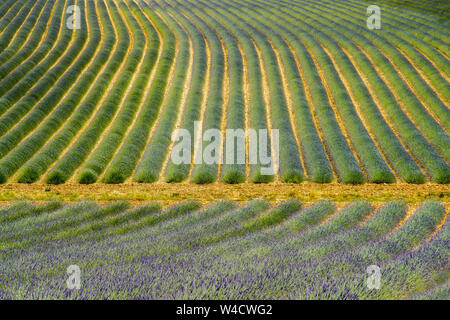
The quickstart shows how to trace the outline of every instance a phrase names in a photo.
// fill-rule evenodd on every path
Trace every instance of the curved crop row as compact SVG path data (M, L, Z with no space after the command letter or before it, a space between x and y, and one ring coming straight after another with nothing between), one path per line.
M366 87L351 63L334 41L325 34L317 30L314 34L326 44L327 48L332 54L331 56L335 59L348 84L352 90L362 111L361 113L364 117L380 146L382 151L401 178L408 182L423 182L425 178L413 160L402 146L398 139L383 118ZM389 173L384 164L384 172L387 174L381 179L372 179L373 182L393 182L393 176ZM350 137L358 135L356 130ZM341 118L345 119L348 117L344 116ZM365 130L362 126L361 131ZM354 126L351 122L349 125ZM372 145L372 148L376 147Z
M403 12L391 1L382 5L385 15L382 30L368 30L366 5L360 0L339 1L281 0L275 4L262 0L193 1L189 0L107 1L68 0L46 1L4 0L0 5L0 183L11 181L31 183L41 180L54 184L76 181L80 183L123 183L132 179L140 183L188 181L194 183L266 183L275 180L290 183L311 182L328 183L335 179L347 184L408 182L421 183L428 181L443 184L450 183L450 159L449 56L448 25L430 12L414 11L415 5ZM172 141L176 129L186 129L190 135L190 150L180 149L180 140ZM67 24L74 13L67 9L75 4L81 10L81 29L72 29ZM174 163L175 152L189 152L189 163ZM264 175L264 169L275 168L274 174ZM269 138L261 136L267 129Z
M9 46L15 35L24 32L28 32L29 28L23 29L24 25L27 22L27 20L31 14L32 19L36 13L34 7L38 12L44 3L45 2L39 1L38 2L32 1L28 1L21 9L18 13L3 30L2 34L0 36L0 57L5 51Z
M414 67L399 50L405 51L410 57L418 68L428 75L433 75L429 80L442 90L445 95L449 90L450 86L444 78L437 79L436 74L437 70L413 48L409 44L405 44L401 38L396 37L390 42L385 40L391 38L388 32L383 32L383 36L368 32L360 34L360 26L348 20L342 20L348 17L347 12L338 16L332 17L337 13L334 9L331 13L324 14L320 11L320 16L341 24L346 21L345 28L351 32L359 34L359 39L364 38L369 54L375 46L379 49L379 53L375 57L375 62L380 69L391 84L395 84L395 93L401 100L402 104L411 115L413 120L427 138L440 153L447 162L450 158L450 137L443 129L433 118L427 110L425 106L429 106L446 128L450 123L450 109L436 95L426 82L422 79ZM442 63L448 66L448 59ZM302 11L307 11L302 4ZM421 48L424 49L428 46L422 45ZM444 72L449 67L443 67ZM414 37L409 35L408 40ZM417 97L415 91L419 94Z
M102 22L103 30L101 37L99 26L95 26L95 31L91 32L92 36L91 43L97 43L101 44L97 50L94 58L86 70L75 85L51 114L46 117L41 125L0 161L0 171L6 176L10 176L35 154L66 121L80 105L83 98L87 95L103 66L107 62L115 43L115 38L110 21L106 18L103 6L99 5L100 9L101 7L99 18ZM40 175L28 163L19 174L18 181L22 183L33 183ZM26 132L30 129L23 129L24 126L30 126L26 121L19 124L4 137L0 138L0 142L11 133L22 130ZM33 117L33 121L38 121L37 117ZM76 112L81 111L80 107ZM15 135L16 138L21 136Z
M450 46L438 36L433 33L440 33L441 31L426 25L422 25L416 21L410 21L401 22L405 18L398 15L394 15L389 10L383 16L388 17L393 16L387 20L383 27L387 29L391 32L397 35L396 39L400 39L409 43L418 51L422 53L423 57L416 56L416 52L408 50L410 52L422 62L416 65L423 68L427 73L428 78L432 81L434 86L448 101L449 93L439 89L450 86L447 82L440 83L437 81L443 77L435 72L437 71L441 72L448 77L450 70L447 59L440 52L449 52ZM351 10L347 2L346 7L346 13L352 12L352 16L359 17L356 10ZM435 63L439 70L433 69L429 62L423 60L426 58ZM414 23L418 26L415 28L410 28L410 23ZM338 6L336 1L334 6L330 6L335 10ZM345 8L340 4L341 11ZM422 66L423 61L426 65ZM441 38L444 35L440 34Z
M133 74L136 70L142 54L143 47L137 45L135 40L127 55L122 69L116 80L109 89L101 108L87 128L77 140L49 171L45 178L47 183L56 184L60 184L67 181L86 158L94 147L102 133L113 120L115 116L127 89L130 84ZM136 28L140 28L138 24L134 25L128 20L132 17L125 13L125 19L133 32L136 32ZM127 34L122 36L130 42L130 35L127 27ZM113 9L119 15L120 8L116 7Z
M113 158L115 152L125 137L126 131L131 124L137 112L139 106L142 102L150 75L155 65L158 55L159 43L158 34L147 20L140 15L137 5L131 4L133 12L138 16L143 30L134 35L135 39L135 51L130 53L136 59L142 59L139 69L133 84L129 89L130 90L124 100L122 107L107 133L100 143L89 157L80 170L77 179L79 183L92 183L98 180L98 175L102 173L111 159ZM133 19L129 19L133 22L133 30L140 30L137 21Z
M27 1L25 0L19 0L21 1L16 1L14 5L8 9L8 10L5 14L0 21L0 32L3 32L4 30L8 25L16 16L20 10L24 5Z
M96 12L95 6L88 8L88 14L89 24L84 31L84 40L80 54L73 61L61 76L50 89L45 96L33 103L34 98L29 99L25 98L17 103L0 118L0 133L6 141L1 144L0 154L2 157L26 135L40 123L57 105L61 100L70 93L74 86L79 86L79 78L89 65L97 50L101 39L101 35ZM92 35L87 43L88 33Z
M54 15L58 14L62 16L62 10L64 7L65 1L59 1L54 3L48 2L44 8L38 21L31 29L24 45L17 48L15 54L4 60L0 67L0 79L4 79L12 70L16 68L29 58L44 43L43 38L47 30L51 28L51 24L54 20Z
M205 106L203 113L203 123L201 124L203 132L212 129L217 129L221 127L221 122L223 114L222 109L224 102L224 92L225 56L224 49L217 33L206 21L204 17L200 14L194 14L191 10L188 17L203 33L208 44L210 56L208 63L210 64L205 66L206 72L210 73L206 75L208 82L206 85L205 96L203 97ZM200 184L213 182L217 180L218 172L218 164L194 164L192 170L191 181ZM188 175L189 171L188 166L172 166L173 172L178 172L180 178ZM197 151L194 146L193 152L202 153L206 150L206 145L204 142ZM217 160L221 154L215 154Z
M21 201L21 202L14 203L6 208L0 210L0 224L9 223L25 218L31 217L34 218L44 213L50 213L60 209L63 205L62 203L53 201L39 205L35 205L31 203Z
M398 201L393 201L386 204L377 210L374 215L369 218L361 227L356 227L347 231L333 235L318 242L309 245L301 249L303 257L306 259L321 256L328 255L334 252L358 246L383 236L395 227L405 217L407 208L406 204Z
M20 3L20 1L12 0L6 0L8 1L4 1L2 5L0 5L0 21L11 9L12 8L18 3Z
M252 247L254 251L261 249L267 254L281 250L293 248L299 248L329 236L350 228L362 222L374 210L372 205L363 201L358 201L352 202L336 212L335 206L330 201L319 201L305 208L296 215L291 217L283 222L279 225L272 225L262 231L240 239L232 239L223 243L220 249L227 250L240 250L244 248ZM283 241L275 246L271 246L279 239ZM309 220L306 220L310 215L313 217ZM215 248L215 252L219 251L219 248ZM293 227L295 224L297 228Z
M226 124L225 126L226 130L245 130L245 105L243 87L243 58L239 49L238 44L234 37L225 28L213 21L216 31L220 37L225 49L228 63L228 90L227 104L225 118ZM246 176L245 157L243 163L239 161L241 155L246 153L245 149L241 149L246 145L239 140L239 138L229 137L226 134L223 139L223 150L222 159L223 163L221 169L221 181L232 184L245 182ZM228 156L231 155L232 159Z
M262 200L253 200L240 206L228 201L220 201L204 206L192 201L183 201L163 209L155 202L133 207L121 202L99 206L91 202L60 205L56 203L37 205L21 202L0 208L0 214L5 213L15 218L0 223L1 272L7 285L0 293L2 298L25 297L79 299L146 298L212 298L243 299L253 297L272 299L294 298L315 299L400 299L446 296L448 264L448 244L449 228L444 204L434 201L423 202L410 216L406 214L406 203L398 201L387 202L372 214L374 208L367 202L352 202L336 212L336 206L328 201L319 201L299 211L301 204L296 200L289 200L273 206ZM89 286L90 292L81 291L74 295L66 290L66 269L74 260L83 271L85 285ZM367 266L377 265L381 272L381 282L378 290L367 289ZM34 280L39 286L28 286ZM26 287L29 291L25 294L20 294ZM33 207L37 214L30 213Z
M178 203L178 204L167 208L159 214L146 218L147 215L145 207L148 205L139 206L133 211L134 215L131 215L132 219L128 219L122 223L116 225L112 225L98 235L89 234L81 236L89 238L93 236L97 238L112 234L121 234L113 239L114 243L131 243L135 244L140 243L145 239L160 237L175 237L182 230L186 230L197 226L218 216L226 214L238 206L230 201L222 200L199 208L195 202L190 201ZM141 228L133 229L144 217L149 228ZM176 213L182 210L187 211L180 214Z
M304 39L305 35L294 37L285 29L283 33L290 37L290 44L297 56L305 76L305 79L308 84L319 125L322 131L325 144L333 162L341 182L355 184L364 182L364 176L358 164L341 131L330 104L329 98L326 92L313 59L304 44L297 39ZM289 31L297 32L297 28Z
M420 206L404 224L385 239L374 246L373 244L361 248L359 254L366 257L373 261L380 262L387 259L388 256L394 256L411 249L415 248L428 238L436 229L446 215L445 206L434 200L423 202Z
M370 125L370 129L374 132L376 138L382 147L381 149L402 178L409 182L418 182L423 181L423 176L417 166L398 141L395 135L383 119L366 88L351 64L340 49L331 38L322 32L316 30L314 34L319 39L325 44L327 49L338 63L339 68L345 77L346 81L352 89L352 93L358 98L357 101L363 110L362 114ZM373 143L350 102L348 94L339 89L344 86L340 81L336 74L328 70L325 74L329 79L330 88L335 98L338 109L341 109L341 117L349 132L350 139L355 141L354 146L358 153L371 182L395 182L394 177L384 161L380 156L376 146ZM313 46L317 46L311 38L303 31L302 38ZM325 68L324 71L330 68L332 62L328 59L319 64ZM286 21L287 28L295 28L295 26ZM319 57L324 53L316 52L315 57ZM275 29L275 22L272 23Z
M179 129L187 130L190 135L190 145L186 145L190 150L188 155L190 159L189 163L174 163L171 156L168 161L163 174L166 182L180 182L184 180L188 177L194 156L195 151L199 152L202 150L196 150L196 132L194 132L195 122L200 120L201 116L203 99L203 84L207 77L205 73L207 69L206 55L201 58L203 62L202 66L203 70L200 80L200 86L194 89L191 82L191 92L190 93L186 100L186 105L183 110L179 124ZM191 35L193 39L194 48L194 52L200 49L204 54L207 46L204 35L199 31L203 29L196 23L195 19L192 21L183 15L181 18L190 24ZM149 153L146 156L148 160L151 156ZM164 5L168 8L167 4Z
M115 33L111 31L105 32L108 37L105 41L109 44L115 43L115 48L101 74L96 80L94 85L68 121L61 130L57 132L49 142L25 164L19 173L19 182L36 182L61 155L89 119L107 90L111 82L121 65L123 65L128 48L130 44L130 39L127 35L127 28L120 16L114 8L114 3L111 3L112 8L110 9L111 17L109 16L107 8L104 2L99 2L100 16L102 19L102 24L106 30L116 29ZM105 114L108 115L111 111L101 108L94 117L97 121L93 120L89 124L93 133L95 133L95 127L101 120ZM94 139L97 137L87 135L86 139ZM82 135L75 143L81 143ZM77 154L82 151L77 150Z
M377 72L375 67L364 53L358 50L347 41L344 36L347 36L355 42L354 38L359 37L356 33L348 33L344 31L342 33L337 34L335 28L331 28L325 24L305 15L297 10L289 10L289 14L293 14L288 19L295 22L299 18L306 22L302 25L313 32L318 28L324 32L330 33L338 43L351 53L356 62L358 67L364 75L376 93L378 100L383 103L382 108L387 115L390 121L397 132L410 151L420 162L426 169L433 181L441 183L447 183L449 178L449 167L440 157L401 109L390 90ZM375 49L369 45L363 47L369 50ZM318 15L316 19L322 19ZM287 12L284 16L288 16Z
M26 77L15 83L14 87L4 94L0 99L0 114L3 120L4 112L25 112L31 109L52 87L68 68L76 59L80 55L88 37L87 29L85 1L78 4L82 13L80 20L81 28L76 32L64 27L62 28L61 39L54 48L38 66L28 73ZM8 79L9 82L16 82L12 79ZM8 128L8 122L4 124ZM71 41L71 46L67 47ZM1 128L3 133L5 128Z
M130 175L136 164L139 156L145 146L150 129L155 120L164 99L164 94L168 85L170 72L173 67L176 54L175 53L176 42L175 37L172 32L162 19L145 3L144 10L153 21L155 21L164 39L160 62L156 70L155 78L144 102L143 107L137 117L137 121L124 141L116 156L111 162L105 173L103 180L106 183L122 183ZM131 165L128 161L134 161L133 167L125 168L123 160L127 164ZM122 165L127 172L121 172Z
M0 247L19 244L19 242L25 242L29 239L33 238L36 239L40 236L51 233L51 231L56 230L65 224L70 224L80 218L80 216L84 215L85 219L94 211L99 209L99 206L93 202L82 202L69 206L65 206L55 212L42 214L37 217L29 217L1 225L2 231L0 235Z
M161 112L157 120L156 126L147 148L157 141L159 136L162 132L167 130L166 123L170 117L171 122L176 120L187 81L190 56L190 44L188 36L181 26L168 14L163 16L166 19L168 26L174 33L177 40L177 53L171 66L173 74L172 80L166 84L166 95L161 101ZM141 120L141 116L149 111L143 110L138 117L135 125L131 130L130 134L127 138L105 173L105 182L110 183L122 183L131 175L144 149L150 135L151 122ZM160 161L161 166L164 159L166 149L157 142L158 146L158 150L152 149L152 159L156 162ZM145 150L141 161L148 157L148 152ZM153 178L158 179L160 175L154 175ZM141 168L139 163L138 169ZM164 133L170 133L170 131Z
M28 39L33 30L37 30L40 22L42 22L40 31L43 32L45 30L45 26L52 10L54 3L49 1L44 7L45 1L39 1L33 8L29 14L28 18L24 22L20 29L16 27L18 30L15 36L11 36L12 41L8 44L6 44L6 48L0 53L0 65L3 64L10 58L20 49L21 49L26 41L28 45ZM0 48L2 42L0 38Z
M281 248L298 248L306 246L304 245L314 243L338 233L351 229L364 222L373 211L374 209L372 205L367 202L361 201L356 201L350 203L340 210L328 220L316 228L307 231L283 242L281 246L276 248L277 251Z
M349 135L349 138L358 155L367 174L369 181L378 183L385 182L395 182L394 177L390 170L379 153L377 148L366 130L355 110L353 103L345 89L341 80L328 56L320 46L310 37L305 37L304 33L302 38L308 45L317 63L316 67L320 68L325 78L326 84L330 89L332 102L338 110L337 111ZM287 28L281 29L280 34L284 34L296 27L289 25ZM277 28L275 22L271 21L273 28Z
M85 223L94 223L102 219L106 219L108 217L116 216L128 209L129 204L125 202L117 202L119 203L114 203L101 207L90 207L89 203L87 203L87 208L80 205L80 208L74 206L77 210L75 215L73 210L69 216L65 211L66 219L56 219L44 224L42 227L34 228L30 230L26 230L24 234L25 239L21 239L21 241L5 241L2 245L9 248L33 244L43 240L56 240L59 234L71 230L75 230ZM55 215L59 215L58 211ZM85 209L82 211L79 209Z
M448 41L449 32L445 30L444 25L438 21L432 18L434 17L429 17L422 15L416 11L410 10L406 7L390 6L389 9L390 13L396 17L406 21L409 23L421 23L417 26L424 26L430 30L426 30L436 37L440 38L446 45L450 45L450 41ZM358 5L359 7L363 6L365 10L367 7L366 3L359 1L351 0L353 1L346 1L346 2Z
M241 207L226 212L226 213L187 229L183 233L179 233L170 240L174 248L182 248L186 249L196 247L205 243L206 237L208 235L213 236L239 223L244 223L250 221L270 208L269 204L262 200L253 200L248 202Z
M67 17L63 11L66 5L73 5L76 0L58 1L58 8L54 13L51 23L47 28L45 38L35 52L27 59L19 64L11 66L8 64L14 62L14 59L5 64L0 66L0 97L10 90L23 78L29 73L31 74L26 77L27 81L20 82L22 90L29 90L36 81L40 79L57 59L64 51L71 38L72 32L68 28L64 28L64 22ZM45 59L39 67L35 68L46 56L50 52L51 58ZM44 63L46 59L49 63ZM51 49L55 50L53 54ZM28 84L27 88L24 84ZM16 92L17 95L21 92Z
M262 59L270 94L270 110L272 125L272 129L279 129L279 167L281 180L285 182L298 183L302 182L305 178L297 143L295 139L293 129L290 122L290 116L287 108L287 104L283 89L282 79L275 51L271 44L263 34L261 29L253 25L236 15L233 15L221 9L217 9L222 13L228 17L243 29L248 31L257 45Z
M240 45L244 54L244 62L246 63L248 92L248 114L249 128L259 131L268 129L265 103L263 95L262 75L259 61L259 57L254 44L244 31L222 15L215 15L212 9L207 9L207 4L203 3L204 6L202 11L198 11L198 14L205 18L214 15L217 20L224 28L228 28ZM263 183L272 181L275 175L261 175L261 164L260 157L258 156L255 163L250 163L250 178L253 183ZM194 168L192 180L197 183L201 183L204 181L212 182L214 179L205 178L212 174L211 170L217 173L217 168L212 168L206 165L199 165ZM217 115L212 114L210 117L215 119L216 127L212 126L213 120L208 120L205 115L205 122L209 128L217 128L219 119ZM268 146L263 147L268 158L272 158L271 139L269 135L267 141ZM258 144L255 148L256 155L261 155L262 150ZM191 10L196 7L190 4Z
M187 215L197 210L201 207L200 203L192 200L187 200L178 203L169 207L164 210L159 214L147 216L143 218L136 221L131 221L125 224L121 225L116 228L112 230L107 234L123 234L128 232L133 231L139 230L146 227L152 226L162 221L175 218L180 216Z
M55 119L60 126L76 107L94 79L104 62L108 52L104 52L100 55L91 64L90 62L95 54L102 39L97 14L95 7L89 8L89 24L91 38L86 48L73 65L69 68L68 73L61 78L46 97L25 117L11 130L6 134L0 138L0 154L4 156L0 163L0 181L5 181L35 152L43 145L58 126L55 123ZM34 134L35 141L27 141L22 148L15 148L11 155L8 154L28 133L41 123L52 109L63 98L65 98L52 115L46 119L46 124L41 125ZM76 79L76 75L81 75L86 67L86 77L81 76L73 87L69 88ZM11 122L11 117L0 120L0 124L5 120ZM64 91L71 89L67 93ZM11 114L7 113L5 117Z
M177 12L172 10L168 10L189 32L189 37L191 38L193 55L190 79L186 79L188 63L186 60L189 57L178 54L175 71L175 77L166 98L165 104L153 134L138 165L134 178L137 182L144 183L153 182L159 179L167 154L171 139L171 134L175 126L177 120L183 121L185 115L184 108L191 108L192 112L197 111L200 107L202 99L202 90L206 77L205 73L207 68L206 45L205 40L195 25ZM181 106L183 90L188 90L184 101L185 107ZM190 44L179 42L180 46ZM189 83L189 89L184 83ZM185 38L183 42L188 42ZM190 51L186 49L186 54Z

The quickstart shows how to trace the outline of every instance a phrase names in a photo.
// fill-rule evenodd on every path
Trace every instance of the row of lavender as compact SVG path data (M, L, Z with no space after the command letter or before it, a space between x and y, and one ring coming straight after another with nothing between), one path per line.
M378 205L362 201L352 202L338 208L333 202L323 200L308 204L291 199L272 206L264 200L255 200L239 205L230 201L220 201L203 206L195 201L184 201L165 208L153 203L132 207L126 201L102 205L93 202L32 204L28 202L17 202L0 208L0 299L37 298L90 299L199 299L203 298L246 299L258 298L283 299L312 299L449 298L448 274L449 226L447 219L448 205L434 201L426 201L416 207L397 200ZM70 287L70 265L78 271L79 289ZM369 285L374 275L366 272L377 269L378 285L374 287Z

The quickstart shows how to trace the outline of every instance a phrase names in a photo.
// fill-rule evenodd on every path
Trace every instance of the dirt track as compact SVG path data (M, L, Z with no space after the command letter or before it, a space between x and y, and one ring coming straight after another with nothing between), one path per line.
M367 184L354 186L335 183L327 184L319 184L307 182L300 184L286 184L282 183L264 184L249 184L229 185L218 183L207 185L198 185L185 183L177 184L158 183L154 184L122 184L118 185L96 184L89 185L71 184L55 185L35 184L10 184L0 185L0 201L9 201L17 199L27 199L37 201L56 199L71 201L89 199L102 201L117 200L129 200L133 202L158 201L170 203L186 199L196 199L202 202L208 202L224 198L237 201L244 201L255 198L264 198L272 202L293 197L309 202L319 199L328 199L340 202L345 202L357 199L363 199L369 201L382 202L394 199L402 199L409 202L418 202L428 199L437 199L450 204L450 189L448 185L429 184L415 185L398 183L394 184Z

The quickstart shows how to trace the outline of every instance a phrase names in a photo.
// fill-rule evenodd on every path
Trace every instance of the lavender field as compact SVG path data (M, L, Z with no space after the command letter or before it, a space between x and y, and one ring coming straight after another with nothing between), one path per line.
M68 204L53 202L35 204L28 202L16 202L0 207L0 299L446 299L450 298L448 254L450 229L447 218L448 205L432 200L415 205L395 200L378 205L358 200L344 205L325 200L304 203L291 199L273 205L263 200L254 200L241 204L223 200L206 205L191 201L185 201L163 208L157 202L134 206L124 202L116 202L102 205L88 201ZM79 276L78 289L70 286L76 268Z

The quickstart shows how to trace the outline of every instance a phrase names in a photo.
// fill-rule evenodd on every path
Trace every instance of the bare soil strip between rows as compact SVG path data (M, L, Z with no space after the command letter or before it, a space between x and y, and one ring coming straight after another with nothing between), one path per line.
M436 64L433 60L428 57L425 53L418 48L414 47L414 49L420 53L423 57L429 61L444 79L448 82L450 82L450 78L444 73L442 71ZM443 58L447 60L448 63L450 63L450 61L448 57L444 55L440 51L433 47Z
M23 26L29 18L35 7L38 3L38 1L36 0L32 7L29 10L26 17L24 19L21 24L15 31L15 32L10 39L10 40L9 44L13 43L13 41L17 38L18 34L22 28ZM45 3L41 9L39 16L39 18L45 6ZM18 14L23 10L23 7L19 10ZM2 52L7 49L7 47L2 51ZM9 22L11 23L14 19L13 19ZM2 31L2 36L3 34L4 33ZM5 26L5 28L3 31L5 30L6 28ZM15 16L16 18L17 16L17 15ZM36 21L37 22L38 18Z
M248 74L248 69L247 58L242 47L241 43L236 39L237 44L241 54L243 62L243 75L244 97L245 109L244 113L245 117L245 133L250 129L250 95L249 96L250 88ZM246 149L245 147L246 153L246 182L250 182L251 178L250 177L251 172L250 157L250 140L248 136L246 136Z
M130 37L130 44L122 64L120 71L116 75L105 93L102 102L97 105L96 112L92 114L89 123L94 119L97 111L102 106L104 101L108 97L110 92L114 86L117 79L120 75L132 50L135 42L132 31L128 22L125 18L120 8L117 4L117 2L114 2L118 13L123 21L127 29L127 31ZM118 102L118 106L115 115L111 121L98 138L94 146L91 150L91 154L99 146L101 142L109 131L115 121L119 115L126 97L129 93L136 78L139 72L138 71L143 61L143 55L135 71L126 91L123 94L120 102ZM69 179L68 182L76 182L79 171L82 167L83 163L86 161L89 156L89 154L80 165L74 172ZM85 127L80 132L80 133L84 132ZM148 43L147 43L144 50L147 48ZM74 139L74 143L75 141L78 139Z
M1 31L0 32L0 36L2 36L5 32L5 30L8 26L19 14L25 5L26 4L26 0L20 7L15 15L11 17L10 21L5 25L3 30ZM16 5L14 3L8 10L2 18L3 21L4 16L6 16L11 9Z
M144 28L136 17L135 18L131 10L129 9L128 4L124 2L128 9L128 10L133 17L140 28L146 39L146 42L139 62L130 81L126 90L123 95L117 110L116 114L108 126L103 132L92 151L94 152L109 132L112 127L123 109L128 96L133 88L137 79L141 73L142 65L144 63L144 59L149 46L149 41L148 34L146 33ZM107 168L109 164L115 157L121 148L128 134L131 130L135 123L138 115L143 105L143 101L141 96L140 102L135 114L132 122L126 131L122 140L119 144L114 153L109 163L105 167L103 171L98 178L101 181ZM75 172L71 179L77 179L78 174L82 167L82 164ZM135 42L134 38L130 30L130 38L132 39L130 48L132 48Z
M222 169L224 160L225 146L227 122L227 116L229 100L230 90L229 66L228 51L222 39L219 34L216 35L221 43L224 54L224 68L223 89L222 87L223 93L223 101L222 116L221 121L220 130L222 134L222 144L219 157L220 160L218 166L218 176L217 181L222 181Z
M180 22L172 15L173 19L177 21L184 30L188 37L190 45L190 55L188 71L185 84L183 97L180 105L181 107L177 118L176 129L181 128L182 117L184 112L186 109L186 104L187 96L191 87L193 69L194 55L195 54L193 46L193 42L190 34ZM192 23L192 24L202 36L204 40L206 50L207 62L207 71L206 78L202 90L202 103L200 107L199 120L200 126L203 126L204 116L209 88L208 89L209 79L209 74L210 62L210 49L206 38L199 28L190 20L188 16L180 11L179 13L187 20ZM201 152L204 150L200 150L200 143L203 138L199 136L197 141L194 141L194 148L190 159L195 159L196 152ZM166 158L164 162L164 170L165 170L169 162L174 143L171 143L170 147L167 152ZM195 164L192 160L186 180L186 181L190 181ZM160 180L163 180L163 174L161 174ZM164 174L164 171L160 172ZM195 131L194 136L195 138Z
M3 15L0 20L1 21L3 20L6 15L7 17L7 15L15 5L17 3L13 3ZM4 32L2 31L1 33L0 31L0 35ZM19 10L20 12L20 9Z
M166 25L171 31L174 35L176 44L175 53L171 67L169 73L167 83L168 84L165 89L165 93L166 93L170 91L172 80L174 76L176 65L177 59L179 55L179 45L180 39L176 38L176 34L174 31L166 21L155 9L154 12ZM159 107L158 113L148 135L146 145L147 147L154 135L159 123L161 115L164 109L167 96L167 93L165 96ZM157 67L159 63L161 58L161 54L160 54L153 70L153 72L146 91L145 100L148 96L148 93L150 90L153 80L156 75ZM125 181L129 183L133 183L134 177L136 170L137 166L133 171L132 175ZM158 30L158 33L161 40L161 44L160 48L162 49L163 45L163 40L161 35ZM160 180L163 175L163 171L161 171ZM190 41L190 46L192 45ZM189 37L189 41L191 40Z
M428 242L441 230L445 223L448 217L450 211L449 209L450 205L449 203L445 203L446 211L445 209L445 214L443 218L439 224L437 225L435 230L421 243L416 246L415 246L413 250L417 250L421 246L426 243Z

